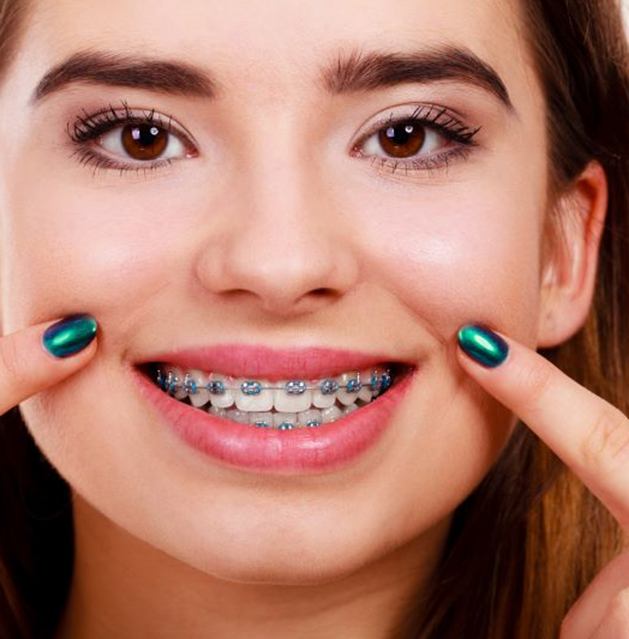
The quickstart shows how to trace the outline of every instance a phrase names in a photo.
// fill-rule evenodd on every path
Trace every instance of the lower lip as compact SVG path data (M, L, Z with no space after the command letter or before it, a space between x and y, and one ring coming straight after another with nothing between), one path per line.
M156 386L147 376L133 367L132 374L142 393L164 416L177 435L195 449L217 460L235 467L261 472L281 474L289 473L307 474L337 470L350 464L374 446L390 425L392 414L410 385L416 371L405 375L384 394L369 404L337 420L318 427L286 430L253 427L218 417L173 398Z

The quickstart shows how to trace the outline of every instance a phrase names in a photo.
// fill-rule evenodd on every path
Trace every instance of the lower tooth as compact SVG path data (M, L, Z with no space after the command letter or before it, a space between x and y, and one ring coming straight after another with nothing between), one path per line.
M227 418L227 411L226 409L213 406L209 406L208 408L208 412L219 417Z
M297 423L301 426L307 426L309 422L317 422L320 424L322 421L321 411L319 410L312 409L310 410L304 411L297 414Z
M248 412L235 409L227 409L208 405L208 413L242 424L247 424L258 427L277 428L284 430L307 427L333 422L346 415L353 412L359 408L357 403L341 408L336 405L322 410L313 409L297 413L263 412Z
M250 413L245 411L235 410L228 410L227 413L227 417L232 420L239 423L245 424L249 424L249 419Z
M278 427L281 425L291 424L294 428L297 422L297 413L288 413L278 412L273 414L273 426Z
M249 419L249 424L254 425L258 425L262 426L264 423L268 427L273 427L273 414L270 412L253 413L248 413Z
M342 415L342 411L335 405L321 410L321 415L322 423L328 423L336 420Z

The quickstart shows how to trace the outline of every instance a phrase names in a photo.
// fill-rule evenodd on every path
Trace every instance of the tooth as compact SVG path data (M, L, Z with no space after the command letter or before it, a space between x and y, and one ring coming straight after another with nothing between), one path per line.
M360 372L360 379L362 386L360 390L357 395L357 398L365 402L370 402L372 399L374 394L371 390L370 386L371 380L372 369L368 369Z
M358 409L358 407L356 404L352 404L345 407L342 412L344 413L342 414L348 414Z
M295 382L299 380L282 380L273 385L281 387L273 391L273 403L276 410L282 412L296 413L309 409L312 404L313 394L312 390L306 390L300 393L290 393L286 390L286 386L290 381ZM299 383L293 383L291 388L298 388Z
M223 408L213 407L215 406L209 406L208 408L208 412L216 416L220 417L227 418L227 410Z
M233 384L238 390L233 391L235 398L236 407L240 410L249 412L254 411L258 412L269 411L273 408L273 391L263 389L258 395L247 395L240 390L241 384L252 380L244 379L236 379ZM259 380L263 386L269 385L269 381Z
M177 378L175 381L178 387L173 396L178 399L182 399L186 397L188 393L183 387L184 375L182 368L170 366L168 369L167 373L170 372Z
M236 410L231 409L227 411L227 417L232 420L239 423L245 424L249 424L250 413L244 411Z
M207 389L203 388L208 380L207 374L202 371L195 369L191 369L188 371L197 384L197 393L188 395L192 405L196 407L202 407L210 401L210 394Z
M276 427L283 423L291 423L294 427L297 421L297 417L296 413L282 412L273 413L273 425Z
M356 391L352 392L348 392L345 388L341 388L336 392L336 397L341 404L348 405L355 403L358 394ZM344 386L351 381L355 381L357 377L356 373L346 373L337 378L339 385Z
M328 423L334 421L342 416L342 411L336 406L332 406L321 410L322 423Z
M210 393L210 401L213 406L219 408L227 408L233 405L234 401L233 392L226 388L223 393L219 394ZM216 381L223 382L227 386L231 386L230 379L226 376L214 373L211 373L208 381Z
M317 384L317 389L312 392L312 403L315 407L320 408L328 408L332 407L335 403L336 399L336 392L329 394L325 394L321 392L320 388L322 379Z
M273 423L273 414L270 412L259 412L255 413L249 413L249 424L253 425L257 422L264 422L269 426L267 427L272 427Z
M321 410L311 409L310 410L304 411L297 414L297 421L300 426L306 426L308 422L315 421L322 423Z

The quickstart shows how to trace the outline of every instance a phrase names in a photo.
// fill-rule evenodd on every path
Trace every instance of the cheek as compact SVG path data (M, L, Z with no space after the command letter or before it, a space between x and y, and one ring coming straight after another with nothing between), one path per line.
M368 222L361 223L361 244L364 248L363 262L368 265L370 277L379 279L383 287L392 292L436 338L449 340L462 323L470 321L485 321L495 323L496 327L526 341L532 339L536 324L539 298L540 203L523 201L519 206L512 192L474 186L474 190L459 189L459 194L450 185L442 191L422 196L409 203L409 198L372 203Z
M146 314L148 301L158 298L160 290L175 282L182 275L168 259L178 255L177 243L190 234L189 222L177 212L183 210L181 200L149 185L121 186L120 190L88 188L72 183L65 174L53 173L33 184L27 165L16 169L7 200L7 213L3 218L2 269L2 291L8 303L2 308L3 331L8 332L29 324L74 312L91 312L112 339L125 334L134 323L136 312Z

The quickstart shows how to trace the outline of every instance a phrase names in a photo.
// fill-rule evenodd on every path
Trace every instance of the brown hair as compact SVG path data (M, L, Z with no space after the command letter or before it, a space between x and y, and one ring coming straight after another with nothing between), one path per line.
M555 639L567 610L603 566L622 549L623 539L619 526L586 488L529 429L520 423L496 464L472 494L456 509L446 546L430 589L418 603L416 613L399 635L422 639L458 639L462 636L484 639ZM528 38L546 99L550 178L553 194L561 194L593 158L605 168L609 186L608 214L602 240L595 299L585 327L567 343L543 353L582 384L627 412L629 346L626 329L629 325L629 158L629 57L619 3L611 0L521 0L528 27ZM41 454L27 430L16 407L0 418L0 581L0 637L27 639L52 636L64 607L72 574L73 539L71 493L67 484ZM0 74L7 65L25 19L26 0L0 0Z

